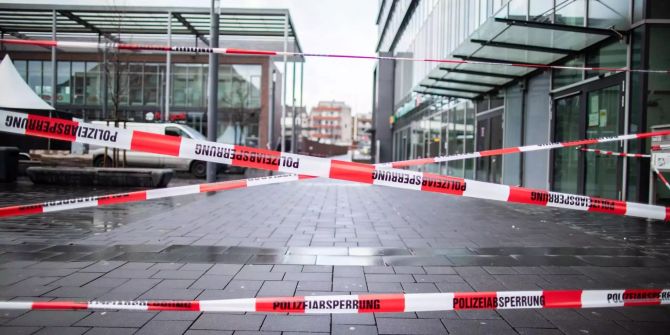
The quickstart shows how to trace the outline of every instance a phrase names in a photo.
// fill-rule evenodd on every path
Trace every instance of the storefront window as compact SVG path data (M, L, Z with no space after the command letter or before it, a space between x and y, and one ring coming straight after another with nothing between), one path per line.
M43 92L42 89L42 61L28 61L28 78L27 83L30 87L37 95L41 96Z
M155 64L146 64L144 72L144 105L153 106L158 105L158 100L159 96L158 92L159 88L159 79L158 66Z
M51 103L52 87L52 79L53 75L52 70L52 63L49 61L43 61L42 72L43 70L42 78L43 82L40 97L48 103Z
M219 141L228 143L243 144L253 146L258 142L258 128L260 109L260 87L261 65L219 65L219 81L218 88L219 108L224 111L220 114L220 122L224 127Z
M143 68L142 64L137 65L132 63L129 68L129 105L142 105L143 101L143 76L142 74Z
M13 61L14 66L23 79L27 82L27 61L15 60L17 61Z
M465 146L465 153L470 153L475 151L475 111L474 106L471 101L466 101L466 119L464 132ZM474 179L475 175L475 159L469 159L465 161L465 178Z
M57 103L62 104L70 104L71 102L71 63L68 61L59 61L57 71L58 72L57 79Z
M87 105L99 105L101 102L101 86L100 88L101 80L101 68L97 62L86 62L86 87L85 94L86 98L85 100Z
M171 104L174 106L187 106L187 97L186 99L188 84L187 85L188 77L188 68L186 64L173 64L172 73L172 95Z
M85 76L85 62L72 62L72 86L73 98L72 103L78 105L84 105L84 100Z
M647 4L648 8L647 12L648 14L648 18L655 19L666 19L670 18L670 1L666 0L647 0Z

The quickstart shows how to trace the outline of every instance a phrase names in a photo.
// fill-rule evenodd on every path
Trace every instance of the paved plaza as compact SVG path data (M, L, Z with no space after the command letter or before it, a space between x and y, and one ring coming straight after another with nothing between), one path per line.
M41 300L214 299L304 295L518 290L670 287L670 227L662 222L512 204L317 179L290 183L137 203L0 220L0 300ZM670 309L663 307L635 308L421 312L400 314L304 315L241 313L41 311L0 311L0 334L295 334L318 333L351 334L648 334L665 334L670 324ZM16 185L0 188L0 206L68 197L119 192L119 189L38 188L23 180ZM178 180L176 185L197 182L192 180Z

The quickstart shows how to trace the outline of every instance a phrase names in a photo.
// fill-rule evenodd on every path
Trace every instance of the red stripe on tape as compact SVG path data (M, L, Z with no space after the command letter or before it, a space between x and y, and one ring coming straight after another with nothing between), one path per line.
M586 140L582 140L567 142L563 142L562 145L567 147L569 146L588 145L599 143L600 142L596 139L584 139Z
M608 213L613 214L624 215L626 212L626 202L622 201L592 197L590 197L590 203L588 211L591 212Z
M146 132L140 131L133 131L131 143L131 150L140 151L173 156L179 156L181 141L182 138L177 136L170 136Z
M495 309L497 306L497 292L465 292L461 293L454 293L453 306L454 310L467 309Z
M305 313L305 299L301 295L296 297L276 298L256 298L256 312L280 312L301 313Z
M87 309L89 304L84 302L64 301L47 301L43 302L32 302L32 309L36 310L45 309L62 309L66 310L79 309Z
M227 48L226 50L226 54L233 54L254 55L277 55L277 52L273 51L258 50L240 49L231 48Z
M582 290L560 290L556 291L543 291L544 301L544 308L581 308L582 304L581 302Z
M257 148L253 148L241 146L234 146L234 153L232 156L233 161L232 165L278 171L281 164L285 166L288 162L286 158L282 159L281 153L269 150ZM291 164L295 164L294 163L291 157Z
M495 155L501 155L520 152L520 151L519 147L514 147L510 148L507 148L490 150L482 151L480 152L480 156L483 157Z
M636 134L636 137L639 138L645 138L650 137L663 136L670 135L670 131L666 130L664 131L657 131L652 133L648 133Z
M626 289L623 294L624 306L637 306L656 305L660 305L660 294L662 290L658 289Z
M246 180L237 180L233 181L229 181L217 183L209 184L203 184L199 185L200 188L200 192L207 192L227 190L242 188L246 188L247 184Z
M507 201L510 202L529 204L542 205L546 205L549 199L549 192L542 190L536 190L510 186L510 191L509 196Z
M421 158L423 159L405 160L407 161L392 162L391 165L393 168L408 167L406 166L423 165L428 164L435 163L435 159L433 158Z
M6 39L2 39L2 43L11 44L18 44L31 45L47 47L52 47L57 46L57 41L41 40L18 40Z
M384 312L405 312L405 298L404 294L370 294L366 295L358 295L358 312L361 313Z
M69 120L52 118L29 114L26 126L25 134L28 135L38 136L68 141L75 141L78 128L78 122Z
M670 207L666 207L665 210L666 213L665 217L665 221L670 221Z
M306 179L312 179L317 178L319 177L313 176L303 175L299 175L299 179L301 180Z
M38 214L43 212L43 206L40 204L33 204L35 205L12 206L10 207L0 208L0 217L17 216L21 215Z
M435 174L428 173L424 173L422 183L421 190L424 191L442 193L457 195L462 195L466 188L466 183L464 179L455 177L443 176Z
M373 171L376 169L373 165L358 163L335 160L332 160L330 170L329 177L335 179L346 180L370 184L373 183Z
M146 191L135 191L137 192L132 192L112 195L99 197L98 200L98 205L100 206L105 205L109 205L121 203L126 203L130 202L143 201L147 199L146 195Z
M153 302L147 302L147 310L152 311L200 311L200 306L198 301L155 301Z

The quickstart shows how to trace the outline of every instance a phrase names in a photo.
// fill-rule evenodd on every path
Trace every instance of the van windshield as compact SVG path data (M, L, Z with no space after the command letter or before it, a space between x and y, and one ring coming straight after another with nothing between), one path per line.
M189 126L181 124L183 125L179 125L184 128L184 129L193 139L202 140L207 140L205 136L195 129Z

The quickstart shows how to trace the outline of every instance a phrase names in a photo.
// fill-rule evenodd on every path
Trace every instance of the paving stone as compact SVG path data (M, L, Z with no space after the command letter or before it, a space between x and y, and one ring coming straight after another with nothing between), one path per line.
M332 268L334 268L333 275L335 277L364 277L364 271L363 267L357 266L336 266Z
M467 320L443 319L442 321L450 334L517 334L504 320Z
M384 318L377 318L377 327L379 334L446 334L447 331L442 323L436 319L406 319Z
M203 275L204 271L193 271L171 270L161 270L152 276L152 278L173 279L197 279Z
M30 311L6 323L6 325L13 326L52 326L56 327L73 325L82 319L88 316L92 312L84 311Z
M98 278L104 274L102 273L89 272L91 273L75 273L62 278L52 283L55 285L62 286L82 286Z
M412 275L405 274L366 274L366 282L403 282L412 283L416 281Z
M137 335L148 334L163 334L167 335L171 334L180 335L184 333L188 329L192 322L190 321L163 321L165 320L156 321L152 320L147 323L136 333Z
M562 319L558 320L551 320L552 323L560 330L568 334L601 334L606 335L631 334L625 328L613 321L601 321L580 319L574 320L567 320Z
M297 282L293 281L265 281L257 295L258 297L262 297L293 296L296 290Z
M333 279L333 291L367 291L367 286L365 278L359 277L337 277Z
M12 335L26 335L33 334L41 328L37 327L17 327L13 326L9 327L5 327L3 326L0 330L1 330L3 334Z
M349 334L372 335L378 335L377 327L373 326L355 325L343 325L337 324L332 326L332 334L342 335Z
M265 315L242 315L220 314L202 314L193 324L190 329L221 330L260 330L262 324L264 324Z
M136 328L141 327L154 317L156 313L150 312L144 312L140 313L132 311L106 311L104 312L96 312L89 315L75 324L76 326L91 327L113 327Z
M283 280L300 281L330 281L332 277L331 273L307 273L304 272L300 273L286 273Z
M267 318L263 324L261 330L266 331L289 331L330 332L330 316L325 315L313 316L291 315L268 315Z
M46 327L39 330L39 331L33 334L38 335L76 335L83 334L91 328L81 327Z
M346 325L375 325L375 321L374 314L370 313L364 313L360 314L332 314L332 323L335 325L343 324Z
M207 275L202 276L195 281L189 288L196 289L222 289L226 287L233 277L225 275Z
M136 333L138 329L136 328L122 328L102 327L93 327L95 328L90 328L90 330L84 334L89 335L118 335L116 334L123 335L130 335Z
M299 281L296 290L308 290L327 291L331 290L333 284L329 281Z

